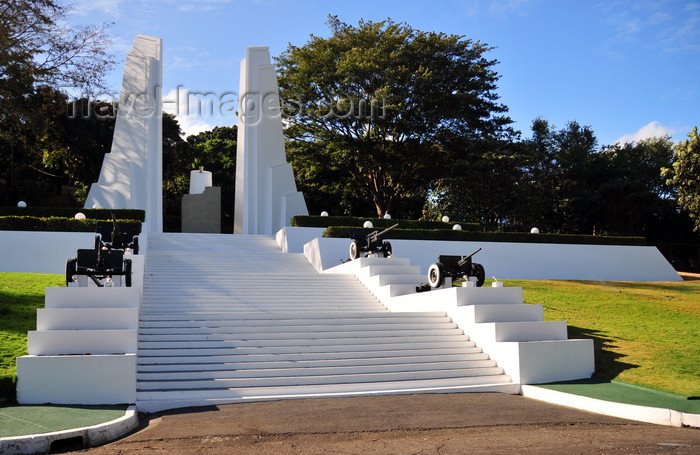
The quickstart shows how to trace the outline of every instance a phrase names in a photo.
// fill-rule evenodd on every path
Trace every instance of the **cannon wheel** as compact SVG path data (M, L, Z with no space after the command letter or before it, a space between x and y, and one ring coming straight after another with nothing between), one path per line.
M444 269L442 263L435 263L430 266L428 273L428 277L429 283L432 288L436 288L441 287L444 283L445 276Z
M386 241L384 241L382 245L382 247L383 257L386 258L392 255L392 247L390 242Z
M138 236L134 236L133 238L133 242L132 251L134 255L138 255L139 249L139 245Z
M349 249L350 260L354 260L358 258L360 254L359 248L356 240L352 240Z
M77 258L72 258L67 260L66 265L65 273L66 281L66 287L70 283L74 281L73 276L76 274L77 270Z
M480 264L476 263L472 263L472 272L473 276L475 276L477 280L477 287L481 287L484 284L485 280L485 271L484 267Z
M124 267L125 279L124 279L126 288L127 287L131 287L132 281L132 262L130 259L126 259L125 261L124 259Z

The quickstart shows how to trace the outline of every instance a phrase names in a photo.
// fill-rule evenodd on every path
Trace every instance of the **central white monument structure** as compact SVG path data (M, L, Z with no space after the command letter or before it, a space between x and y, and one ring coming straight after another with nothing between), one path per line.
M139 34L134 40L133 49L127 54L111 151L105 155L98 182L92 184L85 204L85 208L140 209L146 210L146 222L143 230L150 233L163 232L162 179L162 39Z
M268 47L247 47L246 57L241 64L236 173L234 234L259 234L272 235L288 224L291 217L297 215L309 215L302 192L297 191L291 164L287 163L282 130L281 107L275 69L271 62Z

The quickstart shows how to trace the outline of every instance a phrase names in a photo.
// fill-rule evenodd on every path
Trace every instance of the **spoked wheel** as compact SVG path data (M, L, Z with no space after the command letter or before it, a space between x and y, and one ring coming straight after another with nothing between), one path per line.
M428 273L429 283L432 288L436 288L441 287L444 283L445 278L443 266L441 263L435 263L430 266Z
M354 260L358 258L360 254L359 248L356 240L352 240L351 244L350 245L349 250L350 260Z
M73 258L67 260L65 272L66 286L69 286L69 283L74 282L74 277L77 272L77 258Z
M392 256L392 247L390 242L386 241L382 243L382 247L383 257L386 258Z
M127 287L131 287L132 283L132 260L130 259L126 259L125 261L124 259L125 285Z
M477 287L482 287L485 281L485 271L484 267L480 264L476 263L472 263L472 276L475 276L477 280Z

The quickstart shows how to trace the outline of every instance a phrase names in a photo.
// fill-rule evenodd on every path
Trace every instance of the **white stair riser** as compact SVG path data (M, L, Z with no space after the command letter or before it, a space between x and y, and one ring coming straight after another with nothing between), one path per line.
M245 332L230 332L190 334L167 334L157 333L153 334L139 333L139 342L170 342L177 341L181 342L214 341L221 341L226 342L240 340L250 341L255 340L305 340L328 339L362 339L375 340L403 338L407 341L423 337L451 337L465 335L461 329L453 328L454 329L418 330L382 330L378 331L358 330L344 332L332 331L295 331L285 332L281 331Z
M219 348L226 349L270 347L298 348L318 346L334 346L357 345L363 343L367 345L386 345L397 344L408 345L420 343L459 343L468 341L468 337L464 335L446 335L440 336L392 337L369 337L355 336L347 338L283 338L277 339L273 338L253 339L232 339L224 340L218 339L206 340L150 341L139 341L139 349L188 348Z
M184 389L223 388L260 387L310 385L345 384L350 383L404 381L476 377L503 374L502 368L496 367L481 368L450 370L416 371L408 372L386 373L342 374L337 375L327 374L315 376L264 377L215 379L160 381L149 381L139 380L137 384L137 391L152 390Z
M138 329L139 323L139 312L138 308L85 308L78 309L72 308L63 308L59 309L53 308L41 308L37 310L37 330L76 330L81 329L86 330L103 329L101 330L118 329Z
M301 352L281 353L273 351L269 353L261 352L235 354L216 352L212 354L207 350L199 350L193 349L185 351L181 350L167 351L155 350L139 352L139 364L189 364L193 363L206 364L237 363L265 362L274 361L290 361L294 362L335 360L340 361L356 359L385 359L413 357L453 355L464 355L468 356L475 355L481 356L485 355L480 347L472 346L467 348L461 345L457 347L438 348L429 346L421 349L405 349L395 350L387 349L378 351L372 350L356 351L358 350L317 352Z
M199 399L235 398L259 399L270 398L290 397L348 396L371 391L375 393L400 393L468 391L470 386L475 386L472 391L476 392L503 391L507 393L518 393L520 387L516 384L510 384L511 378L506 375L489 376L409 381L391 381L380 383L335 384L325 385L269 387L252 387L244 389L200 390L156 391L143 391L137 390L137 399L139 403L139 408L148 409L147 404L141 402L148 400L176 400ZM505 387L496 386L501 384Z
M332 332L385 331L421 331L457 329L456 323L432 324L377 324L349 325L345 324L331 325L320 324L314 325L295 325L285 326L271 322L264 325L248 326L233 325L225 326L214 326L204 327L193 322L187 327L175 327L171 323L155 324L142 324L139 330L139 335L156 335L161 334L165 335L210 334L225 334L258 333L262 331L276 331L286 333Z
M245 369L227 369L199 371L172 371L146 372L139 369L138 379L145 381L181 381L205 379L269 378L281 377L322 376L353 374L371 374L446 370L492 368L496 366L495 361L485 360L483 361L403 364L377 365L323 366L299 368Z
M28 331L28 355L56 355L83 354L100 355L137 353L137 330L67 330L45 331Z
M68 287L47 287L45 295L45 308L138 308L140 304L140 294L138 289L130 287L122 287L104 288L92 287L88 288Z
M155 358L152 363L144 363L149 359L140 359L138 367L139 372L150 372L215 371L229 369L243 370L248 369L272 369L295 368L333 367L352 366L364 366L375 365L384 366L401 364L408 365L431 363L470 362L481 362L485 361L492 362L487 354L481 353L461 354L426 356L381 357L311 360L290 360L286 361L274 360L271 356L269 361L265 361L259 358L249 358L239 357L240 361L230 362L221 361L213 363L166 363L174 359Z

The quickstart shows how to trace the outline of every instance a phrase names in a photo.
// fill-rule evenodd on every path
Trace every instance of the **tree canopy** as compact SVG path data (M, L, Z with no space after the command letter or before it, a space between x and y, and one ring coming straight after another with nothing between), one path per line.
M290 46L277 60L280 90L288 123L286 134L290 141L290 158L297 171L304 165L302 185L346 201L346 211L363 211L355 205L369 197L377 215L399 212L409 216L419 212L432 180L445 170L445 164L454 150L445 147L445 143L458 140L469 141L500 137L511 122L505 115L506 107L498 103L496 84L499 77L493 68L497 62L485 56L492 48L460 36L416 30L405 23L360 21L357 27L343 23L336 17L330 17L328 23L333 34L328 39L314 36L302 47ZM350 196L343 188L349 187L356 193Z
M54 115L56 106L64 107L65 95L60 91L70 87L89 95L91 89L103 87L103 77L114 63L108 51L110 44L106 34L109 25L69 27L65 25L68 9L53 0L7 0L0 5L0 179L4 181L3 196L11 200L17 197L22 186L39 184L52 174L43 167L43 156L48 144L61 135L65 135L66 121ZM45 163L50 166L56 163L55 159Z
M667 183L675 188L678 193L678 204L687 211L690 216L694 221L694 230L700 232L700 139L697 126L688 134L689 138L676 146L672 167L664 168L664 176L668 177Z

